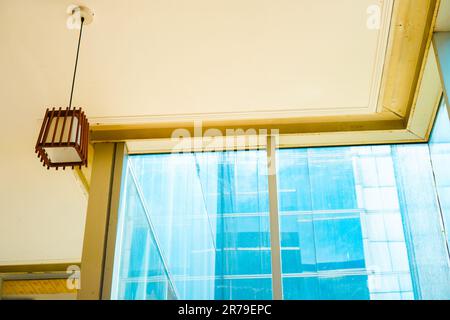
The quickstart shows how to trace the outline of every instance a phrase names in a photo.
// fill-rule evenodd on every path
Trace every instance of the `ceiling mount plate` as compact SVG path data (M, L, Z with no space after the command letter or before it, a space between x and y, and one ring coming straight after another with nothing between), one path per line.
M84 25L88 25L92 23L93 21L94 16L94 12L89 8L84 6L72 4L68 6L66 11L69 16L67 20L67 27L70 29L79 29L81 24L81 18L84 18Z

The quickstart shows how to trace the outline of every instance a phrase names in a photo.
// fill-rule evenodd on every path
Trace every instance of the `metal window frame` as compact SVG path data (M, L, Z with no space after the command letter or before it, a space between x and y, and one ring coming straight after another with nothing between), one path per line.
M77 298L81 300L90 300L109 299L111 291L112 279L114 264L116 231L119 212L123 178L125 170L127 151L125 143L99 143L94 145L94 158L92 166L92 174L85 228L81 266L81 286Z
M282 278L281 255L280 230L279 219L278 197L277 178L276 150L277 146L277 136L269 136L267 138L267 148L268 182L269 204L270 211L269 216L271 252L272 278L272 294L274 300L282 300L283 298Z

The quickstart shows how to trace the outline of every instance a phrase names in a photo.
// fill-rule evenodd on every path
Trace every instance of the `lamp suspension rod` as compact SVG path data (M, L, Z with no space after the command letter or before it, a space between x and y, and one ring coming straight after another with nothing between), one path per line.
M77 49L75 65L74 70L72 83L70 97L69 105L69 109L71 109L72 101L73 94L77 68L79 53L80 45L82 34L84 19L84 17L81 17L81 23L79 37Z

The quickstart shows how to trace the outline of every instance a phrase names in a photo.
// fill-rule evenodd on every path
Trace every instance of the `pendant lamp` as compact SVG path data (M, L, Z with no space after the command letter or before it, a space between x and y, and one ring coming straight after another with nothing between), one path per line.
M64 170L67 166L72 168L76 167L87 166L89 138L89 124L85 114L81 108L72 108L72 100L77 68L83 25L92 21L93 14L88 8L73 5L68 8L70 15L68 21L69 28L69 19L72 21L75 29L77 22L80 29L71 89L69 104L68 108L48 108L45 113L43 121L35 147L35 151L43 164L48 169L62 167Z

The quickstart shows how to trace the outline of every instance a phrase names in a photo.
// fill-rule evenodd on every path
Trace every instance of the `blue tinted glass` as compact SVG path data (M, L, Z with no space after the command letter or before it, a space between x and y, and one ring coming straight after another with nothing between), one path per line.
M436 186L440 201L440 203L447 231L450 229L450 172L449 168L450 160L450 124L448 110L444 104L440 109L437 116L436 121L429 144L431 159L436 182ZM450 232L447 232L447 240L450 246Z
M282 260L283 293L285 299L450 299L450 287L449 253L443 238L441 212L444 217L444 228L450 225L450 171L448 167L450 160L450 125L446 108L441 106L429 144L351 147L286 149L277 151L281 247Z
M114 293L113 297L124 299L151 298L204 299L272 299L271 270L266 157L264 151L143 155L129 157L127 181L119 225L124 232L120 235L118 266L120 276L114 283L127 283L127 290ZM139 296L141 288L149 288L151 274L157 265L159 272L165 274L166 286L151 294ZM143 222L140 228L130 228L131 216L141 215ZM149 255L159 259L159 264L146 264ZM152 247L147 246L149 236L155 239ZM132 245L125 247L121 245L130 240Z
M173 289L168 275L147 219L144 208L139 198L137 190L132 180L127 178L125 184L126 195L124 201L125 204L120 218L122 227L119 232L121 233L120 253L116 263L117 273L115 271L112 292L113 297L117 299L133 299L137 300L156 299L169 299L172 297Z

